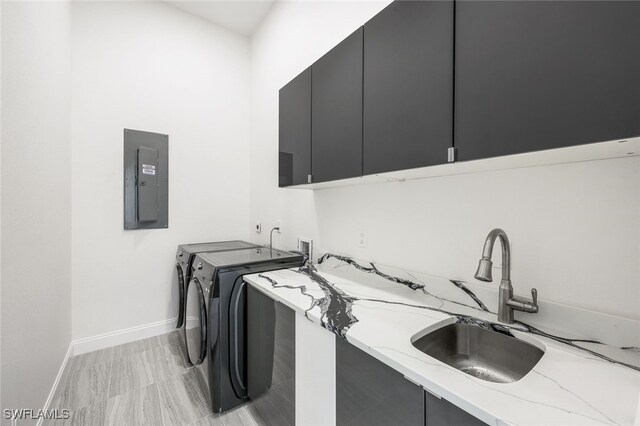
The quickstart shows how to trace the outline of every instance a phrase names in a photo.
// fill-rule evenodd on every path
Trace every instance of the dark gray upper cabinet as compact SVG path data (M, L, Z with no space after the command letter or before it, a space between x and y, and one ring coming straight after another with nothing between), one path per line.
M312 168L313 182L322 182L358 176L362 176L362 113L363 31L361 27L312 65Z
M640 135L640 2L628 1L506 1L502 2L458 1L456 5L455 66L455 143L460 160L469 160L636 136Z
M454 7L453 1L395 1L364 25L364 99L363 130L364 174L370 174L447 163L447 149L452 146L453 109L453 53Z
M308 68L281 89L279 95L279 187L308 183L308 177L311 173L311 68Z

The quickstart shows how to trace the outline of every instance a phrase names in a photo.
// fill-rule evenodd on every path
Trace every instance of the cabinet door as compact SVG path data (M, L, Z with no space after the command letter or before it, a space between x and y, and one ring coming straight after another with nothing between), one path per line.
M456 5L455 112L455 143L460 161L631 137L640 135L640 1L457 1Z
M362 109L363 31L361 27L312 65L312 166L313 182L321 182L361 176L362 172Z
M259 412L266 425L281 426L293 426L295 422L295 312L291 309L265 295L248 284L247 303L247 345L248 395L253 405Z
M406 379L403 375L342 339L336 338L336 426L350 425L375 426L402 425L415 426L424 425L424 401L422 388Z
M308 177L311 173L311 68L308 68L281 89L279 93L279 186L283 187L291 185L304 184L308 183Z
M395 1L364 25L364 98L363 131L364 175L447 163L447 149L453 145L453 59L454 13L453 1Z
M458 426L479 426L486 424L465 411L452 404L446 400L438 398L428 392L424 392L425 396L425 426L432 426L453 425Z

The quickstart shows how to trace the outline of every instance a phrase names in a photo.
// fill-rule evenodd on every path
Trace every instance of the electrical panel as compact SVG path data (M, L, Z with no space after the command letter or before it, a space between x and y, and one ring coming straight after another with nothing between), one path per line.
M168 227L168 135L128 129L124 129L124 229L151 229Z

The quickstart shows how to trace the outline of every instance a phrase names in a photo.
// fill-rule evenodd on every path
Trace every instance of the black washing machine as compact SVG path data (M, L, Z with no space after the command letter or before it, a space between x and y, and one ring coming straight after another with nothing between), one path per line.
M254 248L260 247L258 245L238 240L213 242L206 243L184 244L179 246L176 255L176 266L178 281L179 292L178 305L178 316L176 329L182 327L184 320L184 310L186 285L191 279L192 264L196 254L207 252L214 252Z
M196 255L193 264L193 275L187 286L185 321L184 333L189 361L194 365L203 364L201 369L208 384L211 408L215 412L223 412L233 408L248 400L247 392L246 319L246 305L247 285L243 280L243 275L303 266L304 259L302 255L261 247L260 248L213 253L203 253Z

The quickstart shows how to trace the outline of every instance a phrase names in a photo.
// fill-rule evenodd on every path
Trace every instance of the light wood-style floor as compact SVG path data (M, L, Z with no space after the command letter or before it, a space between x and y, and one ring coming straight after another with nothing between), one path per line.
M170 333L73 357L69 361L50 407L70 410L70 418L46 423L46 425L84 425L88 426L115 425L136 425L171 426L176 425L263 426L264 422L257 408L251 402L224 414L212 413L207 398L208 394L207 385L203 378L202 366L196 367L189 366L184 355L183 335L178 330Z

